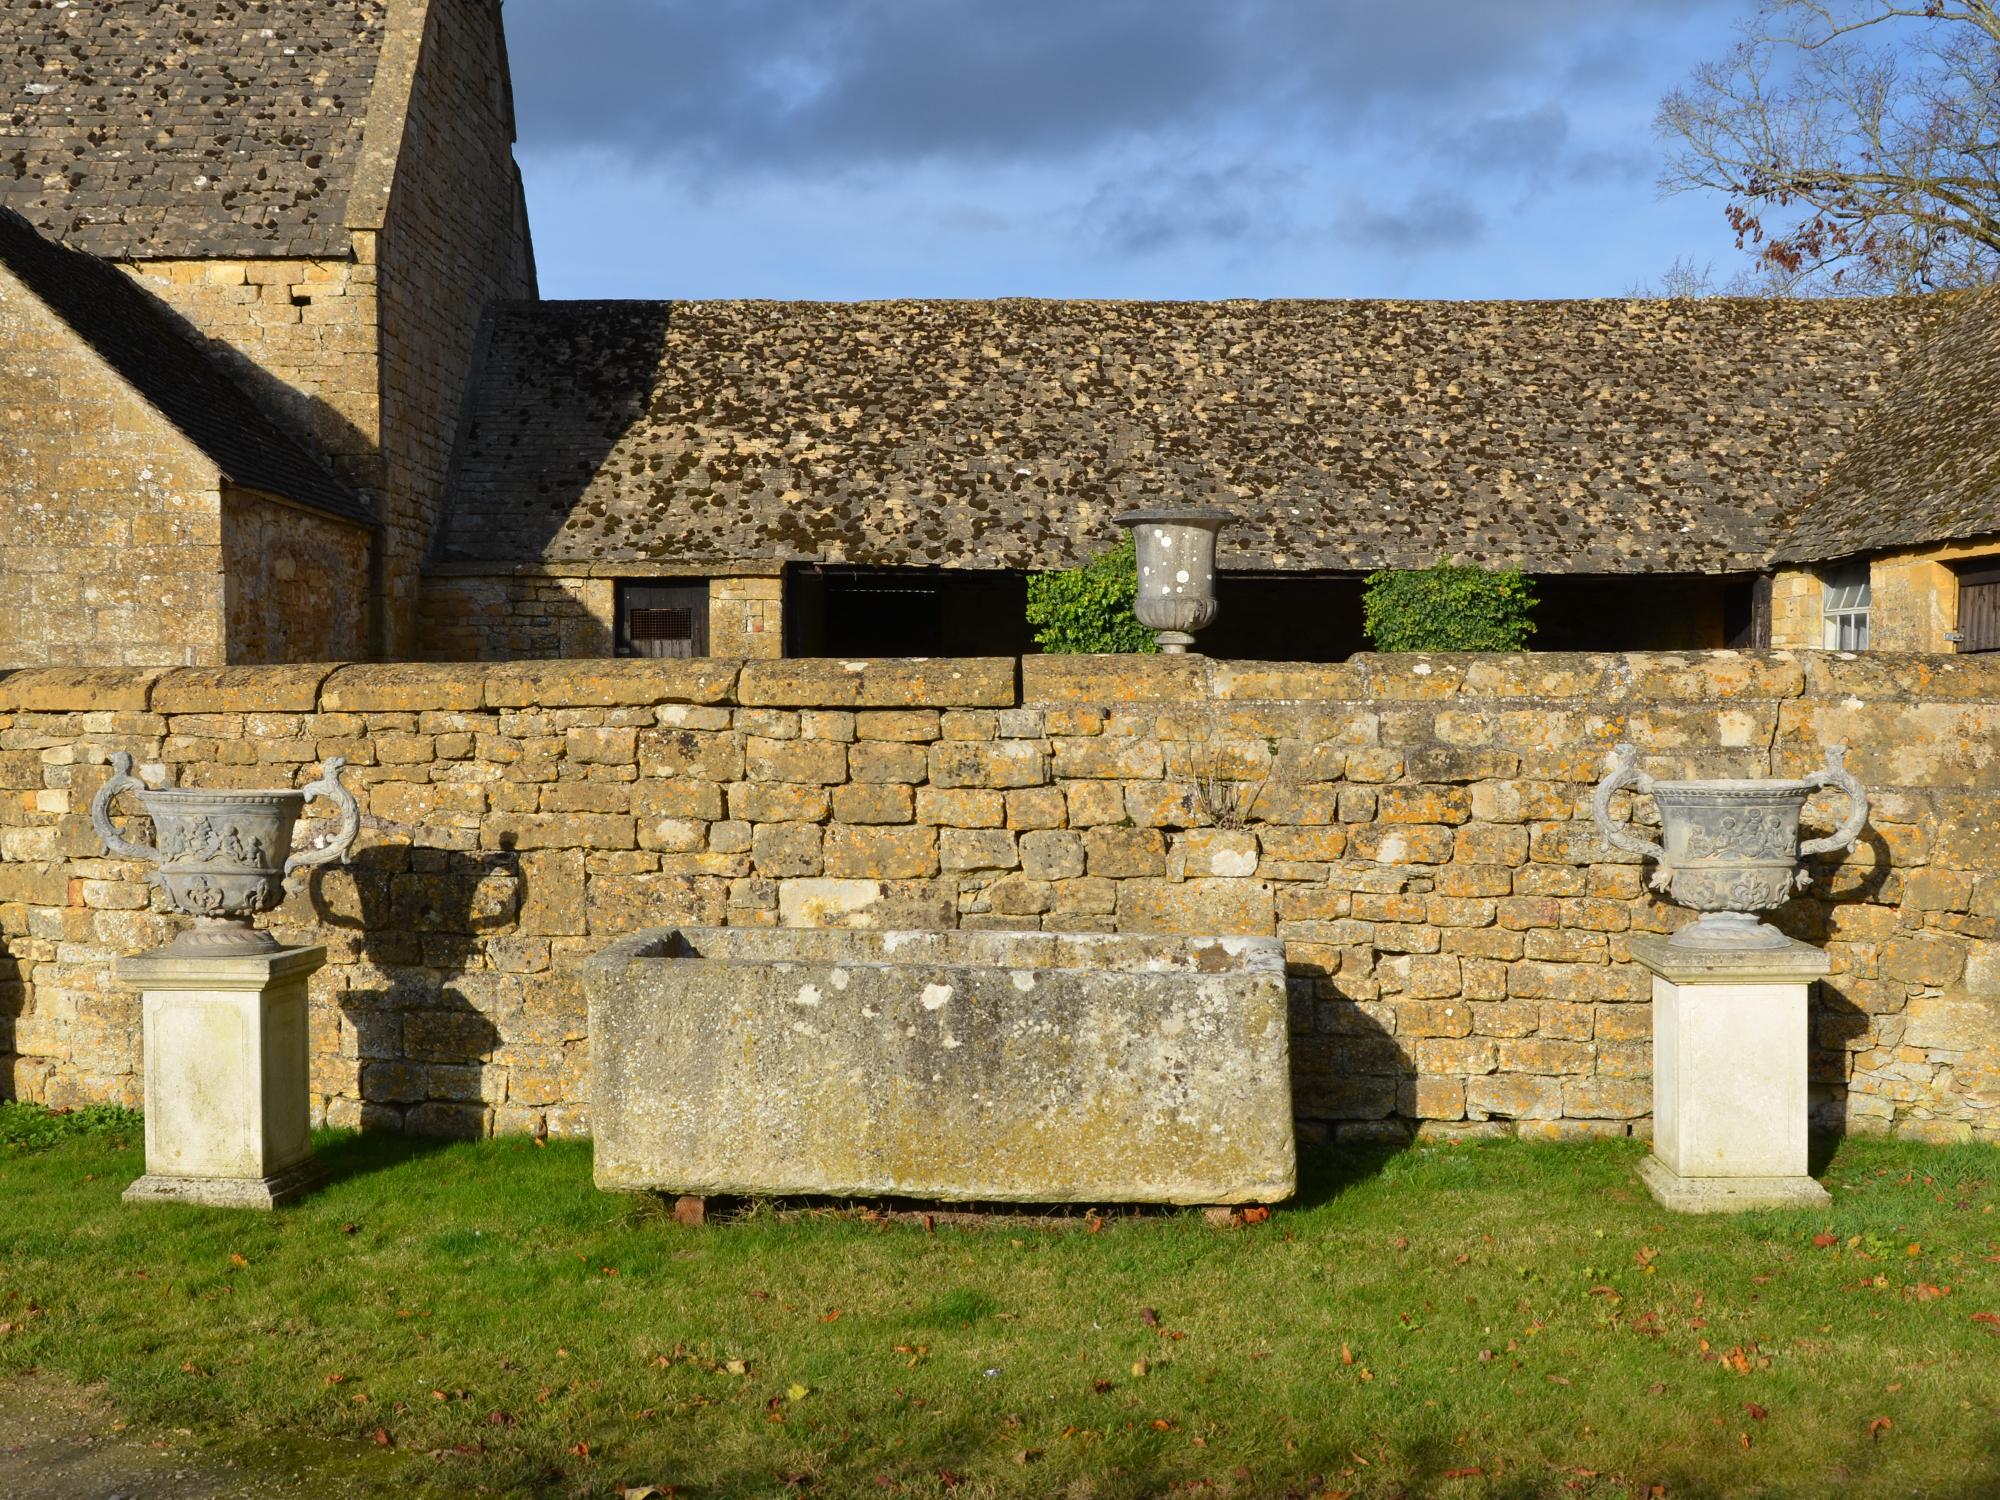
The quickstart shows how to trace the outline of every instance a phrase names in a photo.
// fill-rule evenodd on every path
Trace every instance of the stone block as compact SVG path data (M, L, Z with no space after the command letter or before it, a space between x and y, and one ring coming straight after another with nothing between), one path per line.
M1276 932L1273 892L1269 883L1244 879L1203 879L1175 882L1132 877L1119 882L1117 912L1121 930L1132 932L1234 935L1264 935Z
M1019 830L1063 829L1068 820L1067 800L1062 790L1054 787L1033 787L1005 792L1006 826Z
M909 709L928 708L1013 707L1016 702L1015 679L1016 663L1014 658L894 659L855 661L804 658L745 662L736 687L737 700L746 706Z
M62 667L38 667L0 674L0 713L46 713L147 710L153 685L166 673L158 667L90 669Z
M980 789L940 788L922 785L915 792L915 821L925 825L983 829L1003 828L1006 821L1005 802L1001 792Z
M1022 705L1048 708L1135 703L1190 703L1209 699L1210 664L1202 657L1165 655L1042 655L1023 656L1020 663Z
M1562 1112L1562 1084L1558 1079L1505 1074L1493 1074L1468 1079L1466 1087L1466 1114L1472 1120L1495 1119L1530 1120L1559 1118Z
M1050 829L1028 832L1021 835L1019 844L1022 870L1030 878L1048 881L1070 880L1085 875L1085 846L1083 836L1075 831Z
M1248 877L1257 873L1259 865L1258 834L1244 830L1196 829L1187 831L1175 838L1168 855L1167 874L1172 879L1215 877Z
M744 738L737 734L700 731L690 728L664 728L639 733L636 748L640 776L644 778L681 778L720 782L740 780L745 770Z
M923 744L938 738L940 727L939 712L933 709L859 711L854 716L855 738L861 741L882 741Z
M1905 1010L1903 1041L1906 1046L1952 1052L1976 1053L2000 1049L2000 999L1990 996L1974 997L1959 991L1945 996L1918 996L1910 999Z
M1155 829L1131 829L1111 827L1092 827L1084 835L1088 874L1117 878L1163 876L1166 870L1166 851L1164 836Z
M318 707L320 687L335 669L332 663L249 667L186 667L166 671L153 683L149 704L152 712L170 715L224 713L272 713L311 712Z
M492 664L485 669L485 704L491 708L648 706L662 704L714 705L729 702L737 679L739 663L721 658L610 659L521 661Z
M938 835L941 866L945 871L1008 870L1019 867L1020 859L1013 834L1003 829L964 829L946 827Z
M753 737L746 740L746 772L752 781L829 785L841 784L848 779L847 748L843 743L823 740L775 740Z
M768 823L755 826L752 851L757 871L764 876L811 876L820 874L822 866L822 833L818 823Z
M1061 778L1134 780L1156 779L1164 775L1164 751L1159 743L1149 739L1116 738L1102 735L1085 738L1058 738L1051 741L1054 775Z
M937 787L981 787L1005 789L1039 785L1047 780L1046 756L1035 742L1025 741L964 742L939 742L929 748L929 779Z
M1563 1111L1567 1117L1590 1119L1633 1119L1647 1115L1652 1109L1651 1082L1597 1077L1574 1077L1563 1080Z
M925 782L929 774L929 751L925 745L886 741L871 741L864 738L848 750L848 775L856 783L892 783L913 784Z
M359 713L475 710L484 706L487 666L475 664L372 663L340 666L327 677L319 692L319 708L326 713Z
M857 783L833 788L831 796L832 816L838 822L853 824L895 824L912 822L915 817L913 790L907 785L886 783Z
M727 789L728 812L732 818L754 822L812 822L822 820L829 815L831 798L826 787L819 785L799 785L770 782L731 783Z
M688 957L666 958L658 936L617 947L589 966L596 1181L605 1188L702 1193L911 1195L980 1200L1213 1203L1278 1201L1294 1189L1283 955L1276 945L1186 945L1171 956L1161 945L1130 937L1073 944L1051 934L932 934L922 938L729 930L687 935ZM921 1080L921 1108L897 1092ZM1128 1024L1134 1013L1155 1018L1145 1029ZM1172 1104L1156 1097L1171 1077Z
M892 880L934 876L939 872L938 830L927 827L850 827L835 825L827 828L824 848L825 872L829 877Z

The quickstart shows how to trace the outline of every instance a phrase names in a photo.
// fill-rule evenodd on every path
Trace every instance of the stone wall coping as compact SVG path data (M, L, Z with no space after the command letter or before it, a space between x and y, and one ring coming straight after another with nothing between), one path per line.
M554 564L537 562L506 565L488 562L440 562L427 567L424 574L429 577L472 578L523 578L538 579L687 577L720 579L782 577L792 560L780 558L733 560L725 564L676 562Z
M746 707L967 708L1016 706L1016 658L1006 658L814 659L751 660L745 663L737 685L737 702Z
M166 673L166 668L112 668L108 669L30 668L0 674L0 712L38 712L141 711L147 709L154 684Z
M725 658L629 659L532 661L495 664L485 668L485 706L492 708L649 706L664 703L712 705L732 702L743 663Z
M166 672L154 682L147 708L161 714L243 712L311 712L319 708L323 686L337 669L337 664L325 663L243 668L179 668Z
M1336 664L1219 661L1195 655L747 660L593 658L461 663L317 663L239 667L27 668L0 672L0 713L151 711L159 713L469 711L485 708L645 706L670 703L777 708L994 708L1211 702L1352 705L1571 702L1612 710L1680 705L1787 704L1780 748L1789 748L1795 717L1891 701L1919 705L2000 704L2000 659L1938 654L1718 651L1675 653L1364 654Z

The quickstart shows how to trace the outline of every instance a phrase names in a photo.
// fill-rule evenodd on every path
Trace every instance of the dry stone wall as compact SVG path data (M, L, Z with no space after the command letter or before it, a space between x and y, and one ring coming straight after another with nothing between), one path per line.
M1832 954L1813 1020L1815 1106L1823 1122L1947 1139L2000 1137L2000 662L1959 657L1720 654L1360 658L1340 666L1294 666L1135 658L846 662L696 660L17 673L0 681L0 1090L54 1103L139 1098L137 1001L108 980L110 959L164 940L176 924L129 863L101 858L85 812L113 750L130 750L155 777L199 786L298 784L323 756L345 755L368 818L352 864L303 884L276 918L285 936L327 944L331 961L313 982L313 1088L323 1118L440 1133L587 1129L588 1050L577 966L619 933L676 922L1278 934L1291 974L1295 1107L1308 1137L1402 1138L1416 1132L1594 1135L1645 1131L1650 1100L1648 983L1626 954L1630 933L1670 931L1688 916L1647 893L1638 863L1600 847L1588 803L1611 744L1631 738L1658 776L1798 774L1839 741L1875 799L1863 843L1782 913L1781 925ZM1814 802L1806 821L1828 828L1839 808Z

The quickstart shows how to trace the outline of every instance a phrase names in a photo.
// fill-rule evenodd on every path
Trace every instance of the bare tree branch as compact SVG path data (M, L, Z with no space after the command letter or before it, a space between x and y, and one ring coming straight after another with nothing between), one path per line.
M1725 220L1763 282L1779 292L1908 292L2000 282L2000 4L1993 0L1759 0L1757 12L1726 59L1698 66L1689 84L1662 100L1656 124L1675 147L1661 180L1667 191L1712 191L1726 196Z

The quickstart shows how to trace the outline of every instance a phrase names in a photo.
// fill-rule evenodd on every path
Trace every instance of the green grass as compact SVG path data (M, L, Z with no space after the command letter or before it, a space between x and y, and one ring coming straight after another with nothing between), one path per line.
M1966 1500L2000 1493L2000 1329L1973 1314L2000 1314L2000 1151L1847 1141L1831 1161L1832 1211L1669 1219L1631 1177L1639 1146L1502 1144L1311 1157L1301 1200L1258 1225L1218 1231L1192 1213L957 1226L766 1208L686 1231L648 1202L593 1190L587 1145L503 1141L445 1146L330 1133L320 1142L337 1180L306 1204L268 1216L118 1201L140 1164L135 1116L49 1117L0 1107L0 1375L41 1367L98 1383L134 1422L371 1443L381 1428L399 1494L615 1495L619 1486L674 1485L682 1495L1139 1495L1160 1493L1541 1496L1897 1494Z

